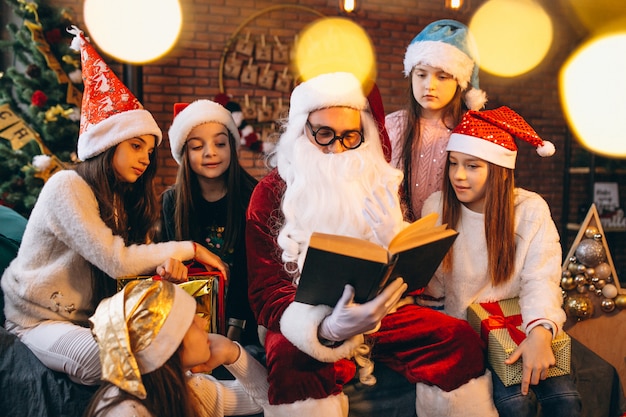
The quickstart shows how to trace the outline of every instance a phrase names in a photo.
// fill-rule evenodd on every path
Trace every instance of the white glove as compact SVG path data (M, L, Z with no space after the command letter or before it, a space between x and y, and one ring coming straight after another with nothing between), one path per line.
M404 223L400 207L396 205L396 200L389 189L379 189L374 192L374 200L366 196L363 212L365 219L372 229L375 238L379 244L387 248L393 237L404 228Z
M364 304L358 304L353 302L354 296L354 289L351 285L346 285L342 296L330 315L325 318L320 325L318 332L320 338L337 342L346 340L356 335L373 331L378 329L381 321L396 305L402 295L406 291L407 287L402 278L398 278L391 283L375 298Z

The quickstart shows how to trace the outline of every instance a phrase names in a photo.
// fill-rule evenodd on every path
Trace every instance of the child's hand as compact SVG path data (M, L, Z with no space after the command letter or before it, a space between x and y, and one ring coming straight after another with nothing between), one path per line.
M556 361L551 347L552 335L551 331L540 325L533 328L524 340L505 362L508 365L515 363L521 356L523 369L521 387L521 392L524 396L528 393L529 385L536 385L542 380L546 379L548 368L555 365Z
M213 269L219 270L224 276L225 280L228 280L229 274L229 270L228 265L223 262L218 256L207 249L203 245L196 244L195 246L196 250L194 259L207 266Z
M156 268L157 274L161 276L162 279L175 283L179 283L187 281L187 275L188 271L187 268L179 259L170 258L165 262Z
M195 373L204 372L210 372L217 367L221 365L229 365L237 361L241 353L239 345L235 343L226 337L219 334L209 333L208 336L210 343L211 358L208 361L200 365L194 367L190 370Z

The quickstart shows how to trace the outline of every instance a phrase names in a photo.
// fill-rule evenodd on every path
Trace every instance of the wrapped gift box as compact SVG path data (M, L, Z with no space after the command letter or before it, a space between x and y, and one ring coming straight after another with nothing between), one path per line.
M196 313L207 320L208 326L206 330L212 333L226 334L225 309L225 279L221 272L217 271L208 271L201 265L194 262L188 265L188 281L177 284L195 299L197 303ZM117 278L117 291L121 290L129 281L139 279L162 279L157 275L152 276L131 276Z
M487 344L488 356L488 361L505 386L508 386L521 383L522 373L522 359L509 366L503 363L524 339L526 334L521 330L522 319L520 311L519 298L513 298L491 303L476 303L469 306L467 313L468 322ZM571 350L571 339L563 330L552 341L552 347L556 361L556 365L548 369L548 377L570 374Z

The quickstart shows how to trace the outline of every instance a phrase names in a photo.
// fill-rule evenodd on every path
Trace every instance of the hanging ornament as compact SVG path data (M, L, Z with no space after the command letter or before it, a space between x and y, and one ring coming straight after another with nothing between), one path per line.
M595 239L583 239L579 244L575 252L577 258L580 262L586 266L596 267L602 262L606 259L604 247L600 241Z

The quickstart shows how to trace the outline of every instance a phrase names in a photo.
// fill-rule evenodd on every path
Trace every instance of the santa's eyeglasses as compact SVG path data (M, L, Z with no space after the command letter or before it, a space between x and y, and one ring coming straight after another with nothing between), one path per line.
M306 125L310 130L313 137L316 143L321 146L330 146L334 141L339 140L343 147L347 149L356 149L364 142L363 132L356 130L349 130L338 136L332 128L326 126L322 126L315 131L309 121L307 119Z

